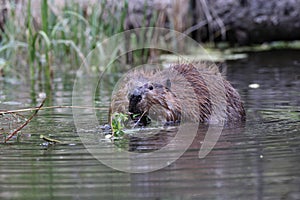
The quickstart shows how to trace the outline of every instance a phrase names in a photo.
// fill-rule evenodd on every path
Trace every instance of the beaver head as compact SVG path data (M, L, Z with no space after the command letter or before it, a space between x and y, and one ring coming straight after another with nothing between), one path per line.
M141 86L135 88L129 95L129 111L131 114L131 118L136 121L138 120L142 125L147 125L151 121L149 117L149 110L154 106L156 106L156 111L163 116L166 120L168 122L172 121L173 122L180 120L180 114L181 116L180 107L178 101L175 94L171 90L171 84L170 80L167 80L165 85L157 83L147 83Z

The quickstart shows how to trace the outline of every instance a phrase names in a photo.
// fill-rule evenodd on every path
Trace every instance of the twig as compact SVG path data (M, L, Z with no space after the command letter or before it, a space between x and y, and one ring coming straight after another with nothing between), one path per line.
M221 32L222 41L223 40L227 39L226 38L226 28L224 23L220 17L218 15L214 9L211 10L213 16L215 17L215 20L220 28Z
M5 143L9 140L22 129L29 123L38 112L42 107L46 99L46 98L44 99L43 100L40 105L30 117L30 118L25 121L27 122L25 122L12 133L5 139Z
M207 22L208 21L205 20L201 21L197 24L189 28L183 32L177 40L180 41L183 39L192 32L198 29L199 29L207 24Z
M43 135L40 135L40 138L46 141L51 144L60 143L62 142L59 140L54 139L47 137Z
M104 110L104 108L87 107L83 106L50 106L48 107L43 107L41 108L37 107L33 108L29 108L14 110L4 111L0 111L0 115L6 114L10 114L15 113L31 111L40 110L50 109L61 108L67 108L84 109L89 109L100 110Z
M5 114L0 114L1 115L3 115L10 114L12 117L13 118L16 120L19 118L17 117L26 118L24 116L18 113L3 113Z
M205 0L200 0L200 3L202 6L204 14L207 20L208 28L209 36L209 40L211 41L214 39L210 37L212 37L213 28L212 26L213 18L210 12L207 1Z
M147 111L144 111L144 112L141 116L133 126L134 129L138 124Z
M204 26L207 25L207 21L206 20L202 20L204 21L201 21L197 24L193 26L188 28L188 29L183 32L183 34L188 35L192 32L198 29L199 29Z

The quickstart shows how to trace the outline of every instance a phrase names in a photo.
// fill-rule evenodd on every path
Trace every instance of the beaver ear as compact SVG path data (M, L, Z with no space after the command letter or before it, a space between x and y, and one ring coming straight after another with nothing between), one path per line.
M166 88L170 90L171 88L171 83L170 79L167 79L166 82Z

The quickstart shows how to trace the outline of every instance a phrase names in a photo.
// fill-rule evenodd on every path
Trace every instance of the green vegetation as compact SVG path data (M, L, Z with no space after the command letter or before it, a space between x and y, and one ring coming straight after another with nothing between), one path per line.
M53 72L61 70L69 71L77 69L85 59L85 58L99 43L113 35L124 31L125 23L125 19L128 12L128 1L122 1L121 5L114 4L107 0L102 0L101 3L95 4L89 6L88 3L84 6L72 1L66 1L66 5L57 7L48 0L41 0L39 10L32 10L37 1L27 0L18 5L13 1L9 1L9 7L4 28L4 32L0 32L0 73L9 74L20 77L22 79L41 80L47 83L51 82ZM291 43L277 42L270 46L263 45L256 47L229 49L227 44L220 43L217 47L221 49L225 49L225 57L235 52L254 50L260 51L265 49L276 48L299 48L299 43ZM141 26L164 26L158 21L160 13L158 11L152 13L152 18L148 19L146 14L147 4L145 4L144 9L145 11ZM140 62L145 63L149 55L149 49L144 49L133 52L131 60L140 60ZM144 41L145 33L141 32L139 37L134 36L130 36L130 43L134 44ZM180 42L172 39L168 41L172 46L180 46ZM212 52L212 56L223 60L222 51L221 56ZM93 68L93 70L101 70L99 65ZM172 20L170 27L176 26ZM32 12L39 13L33 16ZM212 48L216 47L213 43ZM156 40L160 41L161 37Z
M79 5L71 1L67 4L61 10L54 12L47 0L41 0L40 17L32 16L32 5L34 1L28 0L26 5L22 5L21 12L15 3L11 1L6 22L4 26L5 32L0 32L0 48L1 68L4 68L5 73L9 73L24 78L28 77L32 80L40 79L49 82L54 69L60 70L63 64L64 70L77 68L82 62L87 54L100 42L106 38L111 36L124 30L124 22L127 9L127 0L121 9L114 7L109 7L108 0L103 0L101 4L96 4L87 8ZM23 19L26 23L21 23Z
M128 115L121 113L114 113L112 119L111 125L113 133L114 136L117 137L121 137L125 134L123 130L124 130L125 126L124 124L128 119Z

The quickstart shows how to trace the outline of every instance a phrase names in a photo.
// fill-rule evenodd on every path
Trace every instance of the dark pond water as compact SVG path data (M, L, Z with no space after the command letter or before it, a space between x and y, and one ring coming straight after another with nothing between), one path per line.
M93 157L86 149L76 131L71 109L61 108L41 111L22 132L21 136L13 139L7 144L0 143L0 199L300 199L300 68L300 51L286 51L251 53L247 59L228 62L227 77L239 91L244 101L247 112L247 121L245 127L233 128L225 128L214 149L203 159L198 158L200 142L203 138L203 134L198 134L193 143L179 159L162 169L147 173L125 173L106 166ZM32 95L30 87L18 82L6 79L0 82L0 108L5 110L32 107ZM54 80L54 91L48 105L71 105L72 85L72 74L69 78L62 76ZM161 138L149 138L149 140L133 140L126 144L133 151L156 148L162 140L174 137L167 131L162 134ZM63 141L62 143L48 146L40 138L40 134ZM10 122L4 119L12 116L2 116L1 127L13 127L15 122Z

